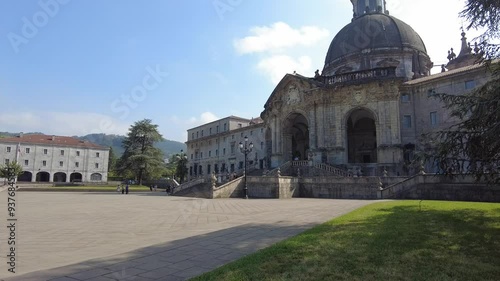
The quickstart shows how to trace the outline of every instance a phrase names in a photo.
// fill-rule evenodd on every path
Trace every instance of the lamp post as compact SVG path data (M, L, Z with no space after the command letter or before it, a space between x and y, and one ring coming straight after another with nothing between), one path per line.
M240 151L244 154L244 195L247 200L248 198L247 177L247 154L251 152L253 148L253 144L252 142L248 143L248 137L246 136L245 135L244 142L245 143L241 142L239 144Z

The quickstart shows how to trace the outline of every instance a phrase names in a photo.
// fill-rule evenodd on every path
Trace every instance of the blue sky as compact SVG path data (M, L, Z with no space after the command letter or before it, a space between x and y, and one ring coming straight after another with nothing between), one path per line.
M249 118L259 116L267 99L282 76L295 71L306 76L313 76L316 69L322 69L328 47L335 34L352 19L352 7L349 0L318 0L314 1L212 0L185 1L153 0L6 0L0 2L0 76L0 101L3 106L0 115L0 131L21 132L40 131L47 134L68 135L82 135L90 133L110 133L125 134L132 123L145 118L151 118L165 138L185 142L187 129L208 122L231 115ZM446 62L447 51L452 47L459 50L461 21L457 15L465 1L457 0L387 1L390 13L409 24L421 35L436 66ZM471 32L467 36L472 39L477 33Z

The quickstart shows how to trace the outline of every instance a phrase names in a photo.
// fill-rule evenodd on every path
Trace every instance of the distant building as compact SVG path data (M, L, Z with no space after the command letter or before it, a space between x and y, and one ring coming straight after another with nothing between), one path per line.
M241 172L244 167L244 154L240 152L239 143L244 141L246 136L248 139L248 144L253 143L254 147L247 160L250 169L264 169L268 167L268 159L266 156L265 134L263 122L260 118L252 119L246 119L234 116L230 116L225 118L196 127L188 130L187 152L188 162L188 176L190 179L209 174L213 172L217 174L227 174L235 172Z
M23 174L18 177L18 181L25 182L94 182L98 183L103 182L107 182L108 172L109 148L98 145L71 137L34 134L25 135L21 134L17 137L3 138L0 139L0 161L4 164L16 161L23 169Z

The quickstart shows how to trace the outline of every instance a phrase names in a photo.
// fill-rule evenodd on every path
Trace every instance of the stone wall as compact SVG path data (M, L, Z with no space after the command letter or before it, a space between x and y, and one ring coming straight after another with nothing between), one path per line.
M243 177L240 177L236 179L213 190L213 193L212 198L216 199L217 198L243 198L244 194L243 193L244 184Z
M329 178L302 178L300 181L300 197L313 198L351 199L377 199L378 182L378 178L374 177L344 178L335 178L331 177Z
M459 201L497 202L500 202L500 186L496 185L488 185L484 183L476 183L472 177L460 177L452 178L441 175L420 175L415 178L419 181L414 187L405 189L400 192L395 194L394 198L401 199L413 199L436 200Z

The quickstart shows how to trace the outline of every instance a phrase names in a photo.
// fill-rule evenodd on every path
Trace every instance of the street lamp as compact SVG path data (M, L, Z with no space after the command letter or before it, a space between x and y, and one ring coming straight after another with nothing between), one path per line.
M239 143L239 147L241 152L244 153L244 194L246 199L248 199L247 177L247 154L251 152L253 148L253 144L252 142L248 143L248 137L246 136L245 135L244 142L245 143L241 142Z

